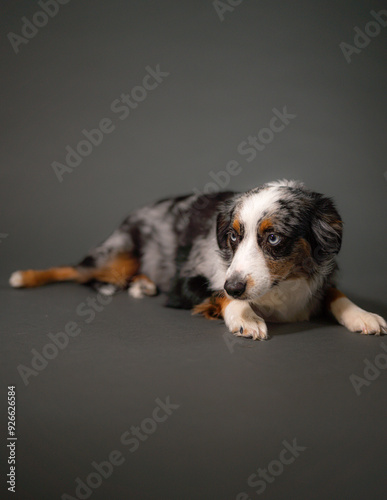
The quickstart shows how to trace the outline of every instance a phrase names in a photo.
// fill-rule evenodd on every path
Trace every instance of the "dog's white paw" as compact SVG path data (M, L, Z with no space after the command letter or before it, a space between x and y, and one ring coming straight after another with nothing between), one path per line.
M247 338L251 338L254 340L265 340L268 338L267 327L266 323L258 317L256 317L250 321L242 320L239 324L241 325L238 330L233 331L234 335Z
M139 299L148 296L153 296L157 294L157 288L155 284L150 280L146 277L140 277L135 280L130 286L128 292L131 297Z
M224 315L225 322L230 331L237 336L239 336L256 340L266 340L268 337L267 330L267 326L264 320L254 313L249 304L243 301L234 300L226 307Z
M98 292L103 295L107 296L111 296L115 294L117 290L116 286L115 286L111 284L104 284L106 285L102 285L98 288Z
M353 332L360 332L363 334L374 334L378 335L387 333L387 324L385 320L380 316L376 314L368 312L356 306L346 312L343 316L341 322L347 329Z

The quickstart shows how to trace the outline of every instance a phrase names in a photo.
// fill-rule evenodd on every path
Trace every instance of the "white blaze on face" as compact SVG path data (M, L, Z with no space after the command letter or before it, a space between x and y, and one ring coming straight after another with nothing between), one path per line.
M258 244L257 237L257 225L259 220L265 211L270 211L276 201L280 198L281 194L275 187L271 187L247 198L242 205L237 218L244 228L244 233L243 238L236 251L234 257L226 275L226 280L237 276L241 279L249 281L246 291L249 297L262 295L269 290L272 282L271 277L264 254Z

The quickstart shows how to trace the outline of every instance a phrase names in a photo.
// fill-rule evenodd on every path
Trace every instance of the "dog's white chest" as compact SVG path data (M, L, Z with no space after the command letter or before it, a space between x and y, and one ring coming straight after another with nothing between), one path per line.
M267 293L255 301L252 305L266 321L273 322L291 322L308 320L310 315L310 309L308 306L311 301L312 293L308 282L304 279L296 279L283 282L273 288Z

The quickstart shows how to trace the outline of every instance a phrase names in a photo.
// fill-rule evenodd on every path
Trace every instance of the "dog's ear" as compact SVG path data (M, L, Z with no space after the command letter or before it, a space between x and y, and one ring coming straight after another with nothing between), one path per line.
M227 239L228 241L228 232L231 224L232 216L232 208L229 203L225 203L221 205L217 218L216 229L217 241L218 245L221 250L226 250L228 247Z
M318 262L322 262L334 256L340 251L342 239L343 223L333 201L329 198L317 193L313 193L314 203L311 227L311 244L314 259Z

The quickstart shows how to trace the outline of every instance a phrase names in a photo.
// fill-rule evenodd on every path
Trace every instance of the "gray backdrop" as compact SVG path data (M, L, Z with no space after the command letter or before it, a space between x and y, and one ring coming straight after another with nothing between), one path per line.
M387 7L376 1L303 2L241 1L74 1L50 4L51 17L39 15L39 2L3 2L1 20L1 216L0 233L2 327L2 407L6 412L6 385L17 385L18 417L17 498L59 499L64 492L75 496L75 479L92 472L91 462L104 460L113 449L120 449L120 434L152 415L156 398L169 397L181 406L132 454L125 451L126 461L92 493L91 498L221 498L257 498L257 493L246 482L251 473L277 459L285 441L296 439L308 449L267 486L261 498L379 498L385 475L385 371L357 396L349 378L352 373L363 375L365 357L372 361L383 351L382 339L351 334L329 322L272 327L273 339L266 343L246 342L232 346L224 325L193 318L187 312L163 309L163 298L134 303L121 294L88 323L74 311L93 292L74 285L58 285L34 291L9 290L7 280L12 270L78 262L88 249L104 238L132 208L165 196L208 189L215 173L227 189L244 190L277 178L301 179L311 188L334 197L346 225L340 259L342 289L366 307L387 316L386 258L386 59L387 11L378 23L371 13ZM19 365L31 366L32 348L42 353L49 332L60 332L71 319L79 322L83 330L26 386L17 370ZM66 146L74 147L105 118L111 120L110 131L60 183L52 162L65 163ZM166 73L156 88L145 92L138 88L150 68ZM284 109L294 116L281 132L267 132L274 114ZM125 119L117 109L119 96L133 91L138 101ZM251 135L267 142L250 162L242 144ZM240 172L228 180L222 172L231 160L238 162ZM33 19L41 28L22 27Z

